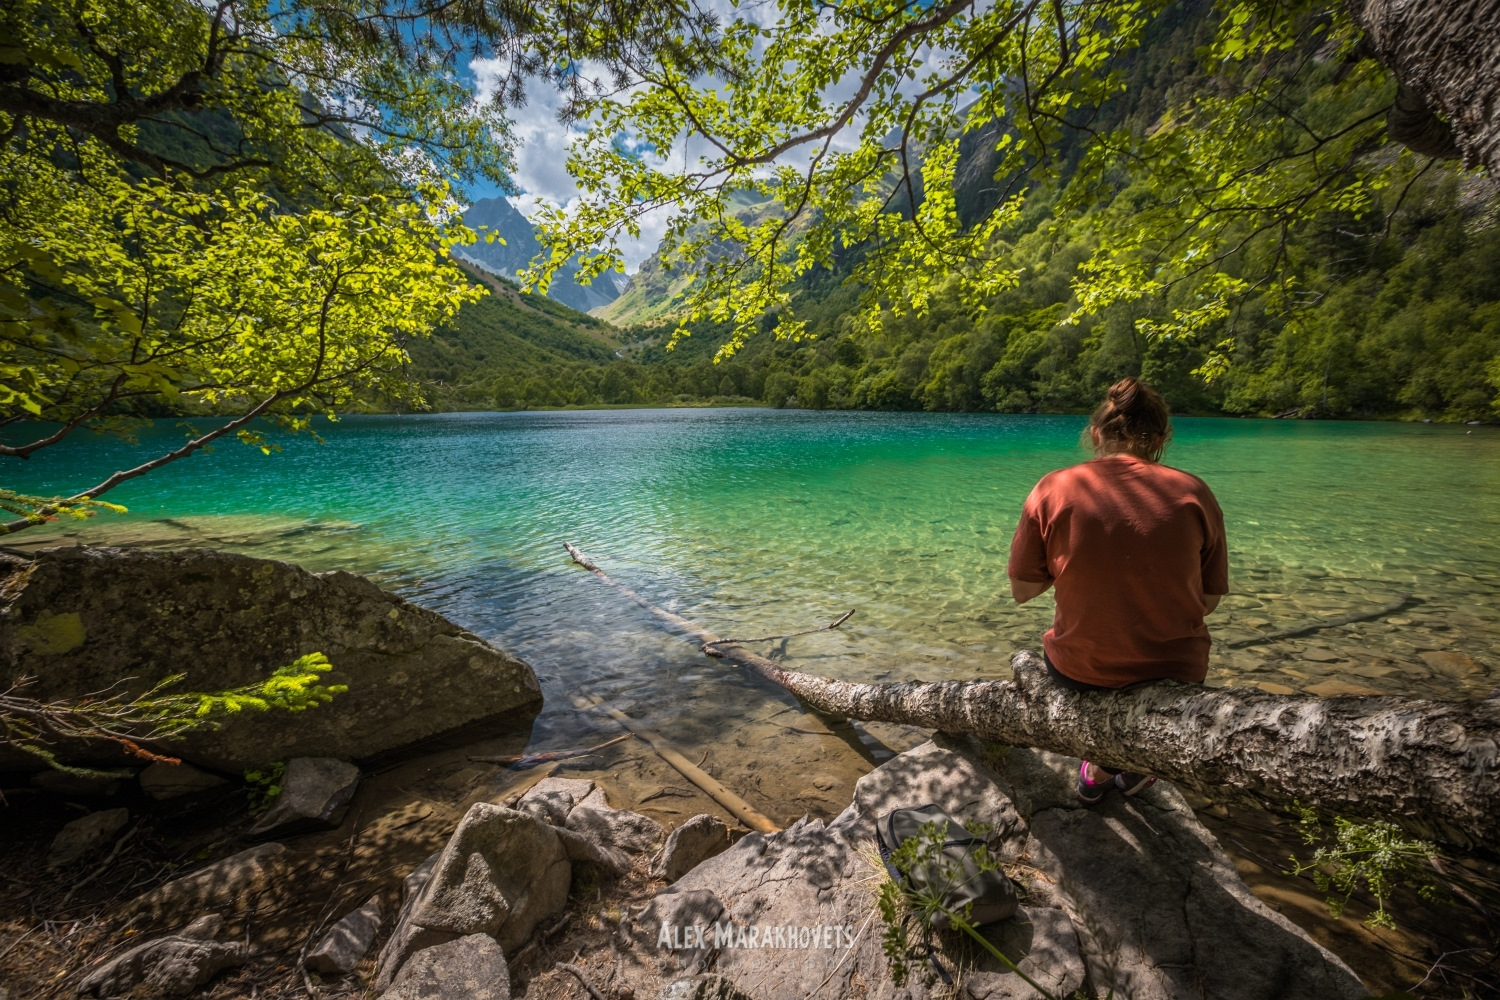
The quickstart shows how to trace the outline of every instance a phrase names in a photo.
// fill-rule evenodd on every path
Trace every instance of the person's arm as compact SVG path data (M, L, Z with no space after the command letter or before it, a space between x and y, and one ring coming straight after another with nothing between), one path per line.
M1023 604L1043 593L1052 586L1053 580L1036 508L1038 496L1035 488L1027 499L1011 543L1007 571L1012 596L1018 604Z
M1222 511L1212 493L1205 484L1203 488L1205 494L1203 507L1206 519L1207 543L1201 555L1201 570L1205 616L1212 613L1219 606L1222 596L1229 591L1227 545Z
M1040 582L1034 582L1011 577L1010 582L1011 593L1017 604L1023 604L1047 591L1052 585L1052 581Z

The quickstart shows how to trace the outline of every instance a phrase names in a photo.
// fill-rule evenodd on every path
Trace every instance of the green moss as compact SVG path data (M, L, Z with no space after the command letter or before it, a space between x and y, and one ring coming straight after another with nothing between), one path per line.
M43 654L61 654L76 648L82 644L86 637L86 632L78 612L72 612L56 615L47 610L42 610L32 624L17 628L17 635L33 652Z

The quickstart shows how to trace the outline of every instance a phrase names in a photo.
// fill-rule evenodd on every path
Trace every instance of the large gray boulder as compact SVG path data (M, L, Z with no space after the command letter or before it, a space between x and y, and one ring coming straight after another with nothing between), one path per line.
M831 824L853 840L874 840L874 823L893 810L935 803L975 834L987 828L986 841L1001 857L1014 857L1025 845L1025 824L991 769L982 762L930 742L899 755L857 780L852 806Z
M377 989L386 989L413 954L473 934L489 935L504 951L513 952L528 938L537 924L565 908L571 881L571 863L557 834L547 822L516 810L487 803L473 804L432 866L431 873L403 909L397 925L380 956Z
M1031 863L1054 880L1075 925L1091 981L1097 990L1140 1000L1169 1000L1188 995L1240 1000L1356 1000L1369 995L1348 966L1252 894L1214 838L1171 784L1161 781L1133 799L1112 792L1098 805L1087 808L1065 802L1073 787L1079 761L1015 747L999 763L1000 774L1026 789L1029 801L1052 804L1030 815L1027 848Z
M1079 990L1145 1000L1207 995L1218 1000L1350 1000L1368 995L1350 969L1292 924L1256 899L1174 789L1162 782L1134 800L1113 793L1092 809L1079 808L1070 785L1079 763L1016 749L1003 754L970 744L931 742L893 759L858 782L853 806L830 825L804 819L775 835L752 834L689 871L636 920L631 937L655 942L679 909L694 900L720 901L725 914L713 933L721 948L714 971L757 1000L862 994L873 1000L924 1000L952 994L920 956L911 961L908 982L897 988L881 944L883 926L875 909L875 891L886 874L873 855L873 821L893 808L936 802L967 824L988 824L1000 855L1024 848L1036 873L1025 886L1026 904L1015 918L981 928L985 937L1032 978L1057 997ZM1017 974L962 935L949 931L936 936L937 957L950 972L961 969L964 995L975 1000L1030 1000L1038 995ZM695 953L677 936L665 955L691 969Z
M322 651L334 664L327 680L349 687L329 703L301 713L245 712L221 718L219 729L198 729L169 744L172 754L229 774L298 756L322 756L359 761L409 746L460 727L529 724L542 702L540 688L529 666L438 615L387 593L365 578L341 571L315 574L290 564L211 550L166 551L80 547L44 549L29 558L0 554L0 674L39 678L27 691L35 698L76 697L133 677L124 690L137 693L169 674L183 673L183 691L215 691L253 684L304 654ZM118 764L118 746L77 744L60 747L66 761ZM34 757L0 750L0 770L34 766Z

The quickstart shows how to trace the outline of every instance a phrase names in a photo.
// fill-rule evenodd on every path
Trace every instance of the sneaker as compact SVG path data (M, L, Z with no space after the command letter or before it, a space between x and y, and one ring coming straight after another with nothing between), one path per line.
M1108 782L1095 783L1088 778L1089 762L1085 760L1081 764L1076 789L1077 798L1085 804L1090 805L1095 804L1101 800L1109 786Z
M1114 781L1116 785L1127 796L1134 796L1148 788L1157 780L1154 776L1126 771L1116 775Z

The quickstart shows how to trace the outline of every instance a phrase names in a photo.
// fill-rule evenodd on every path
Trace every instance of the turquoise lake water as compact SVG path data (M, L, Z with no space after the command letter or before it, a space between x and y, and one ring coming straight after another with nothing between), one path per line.
M110 494L131 513L27 531L11 544L35 545L40 539L212 545L365 574L525 657L537 668L549 700L532 745L565 745L582 731L569 699L583 688L612 699L664 729L710 741L761 715L774 694L660 629L647 614L570 563L560 543L575 541L617 579L720 634L763 635L805 628L857 608L844 630L790 640L783 653L796 668L860 679L1006 676L1012 650L1037 645L1051 615L1050 596L1018 609L1009 600L1004 570L1008 545L1023 499L1040 474L1087 458L1078 443L1082 417L843 413L748 409L678 409L358 417L320 428L324 443L292 438L272 457L235 443L169 466ZM1335 693L1348 689L1478 699L1494 688L1500 659L1500 435L1494 428L1181 418L1166 461L1207 479L1226 512L1233 592L1209 623L1223 641L1384 605L1402 591L1418 602L1394 616L1240 650L1216 644L1210 682ZM47 494L71 492L180 439L184 429L165 420L143 432L139 445L86 436L9 467L10 487Z

